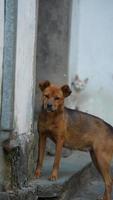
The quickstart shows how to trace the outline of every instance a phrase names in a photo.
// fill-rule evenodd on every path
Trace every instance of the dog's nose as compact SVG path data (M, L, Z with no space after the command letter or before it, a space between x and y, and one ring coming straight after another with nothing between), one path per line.
M50 102L48 102L47 106L48 108L52 108L52 103Z

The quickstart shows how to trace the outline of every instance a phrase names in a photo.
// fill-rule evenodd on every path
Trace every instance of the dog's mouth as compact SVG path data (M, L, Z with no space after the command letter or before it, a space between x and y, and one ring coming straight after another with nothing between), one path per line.
M55 112L57 109L53 107L49 107L45 106L44 109L46 112Z
M49 112L55 112L57 110L53 108L46 108L46 111Z

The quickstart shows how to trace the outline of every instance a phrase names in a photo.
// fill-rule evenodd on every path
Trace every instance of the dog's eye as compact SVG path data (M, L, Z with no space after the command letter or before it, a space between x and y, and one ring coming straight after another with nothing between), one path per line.
M46 95L45 93L44 97L49 98L49 95Z
M61 98L57 96L53 98L56 100L59 100Z

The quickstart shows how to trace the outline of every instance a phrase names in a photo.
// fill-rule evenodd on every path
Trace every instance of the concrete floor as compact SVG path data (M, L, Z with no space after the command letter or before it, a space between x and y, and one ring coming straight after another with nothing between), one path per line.
M76 193L76 194L73 193L72 197L68 200L94 200L98 199L103 196L104 190L104 184L102 179L98 172L97 172L95 168L92 163L92 165L86 169L83 173L83 174L79 175L82 176L79 178L84 180L81 180L81 185L80 183L79 188L77 192ZM112 164L112 175L113 173L113 162ZM113 198L113 191L112 193L112 200Z
M90 159L89 154L80 152L75 152L77 153L73 153L70 157L64 159L64 157L62 160L61 167L59 175L59 179L56 181L48 181L47 178L49 174L52 165L53 159L53 157L46 157L45 165L43 171L42 177L39 179L34 180L28 184L30 186L21 190L15 191L16 192L11 194L9 190L9 195L5 193L0 194L0 200L21 200L19 199L35 200L39 199L40 200L95 200L103 194L104 190L104 186L103 181L101 177L95 168L93 164ZM113 163L112 161L111 169L112 175L113 173ZM112 200L113 198L113 192L112 194Z
M42 176L38 179L34 180L35 183L35 180L37 185L38 191L38 196L41 198L51 198L60 196L61 195L63 189L65 192L65 186L69 181L70 183L70 179L80 171L87 165L91 162L91 160L89 154L89 153L77 151L76 150L73 154L66 158L62 158L61 160L61 164L59 172L59 177L57 181L50 181L48 180L48 176L49 176L51 171L54 159L54 157L48 156L47 155L44 164L44 166L42 172Z

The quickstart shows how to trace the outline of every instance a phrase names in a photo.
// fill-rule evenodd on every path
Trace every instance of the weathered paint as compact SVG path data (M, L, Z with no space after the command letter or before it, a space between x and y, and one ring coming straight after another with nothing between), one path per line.
M2 71L3 57L3 53L4 37L4 0L1 0L0 3L0 114L1 112L1 94L2 78ZM0 144L0 163L1 161L0 168L0 191L2 190L2 186L4 181L4 160L2 146L1 141Z
M5 15L4 34L4 45L3 68L2 84L2 88L1 115L1 129L6 131L9 132L14 129L13 128L14 109L14 94L15 76L15 69L16 51L16 38L17 20L17 1L13 0L7 0L5 4Z
M30 158L31 153L32 155L33 148L29 148L34 144L34 134L32 133L33 117L34 101L35 81L36 71L35 73L36 47L37 22L38 20L38 1L36 0L19 0L18 3L18 10L17 33L17 40L16 61L15 84L15 101L14 118L14 122L15 130L17 133L17 137L19 141L19 147L15 149L14 154L12 154L11 164L12 168L12 177L13 177L12 181L12 185L17 187L21 187L27 185L28 178L28 174L32 174L33 173L33 169L35 166L35 164L32 165L32 168L29 168L29 163L34 162L34 157L32 161Z
M1 108L1 91L2 77L2 71L3 57L3 52L4 38L4 0L1 0L0 3L0 110Z
M19 0L18 3L18 8L17 37L17 44L16 61L16 65L15 96L15 129L16 127L18 133L23 135L23 133L28 134L31 130L33 115L33 104L34 84L35 76L34 78L35 62L35 49L36 43L35 45L36 35L36 29L37 17L36 13L37 13L36 9L37 9L36 5L37 1L35 0L27 0L29 1L23 0ZM24 138L22 135L22 140L24 140Z

